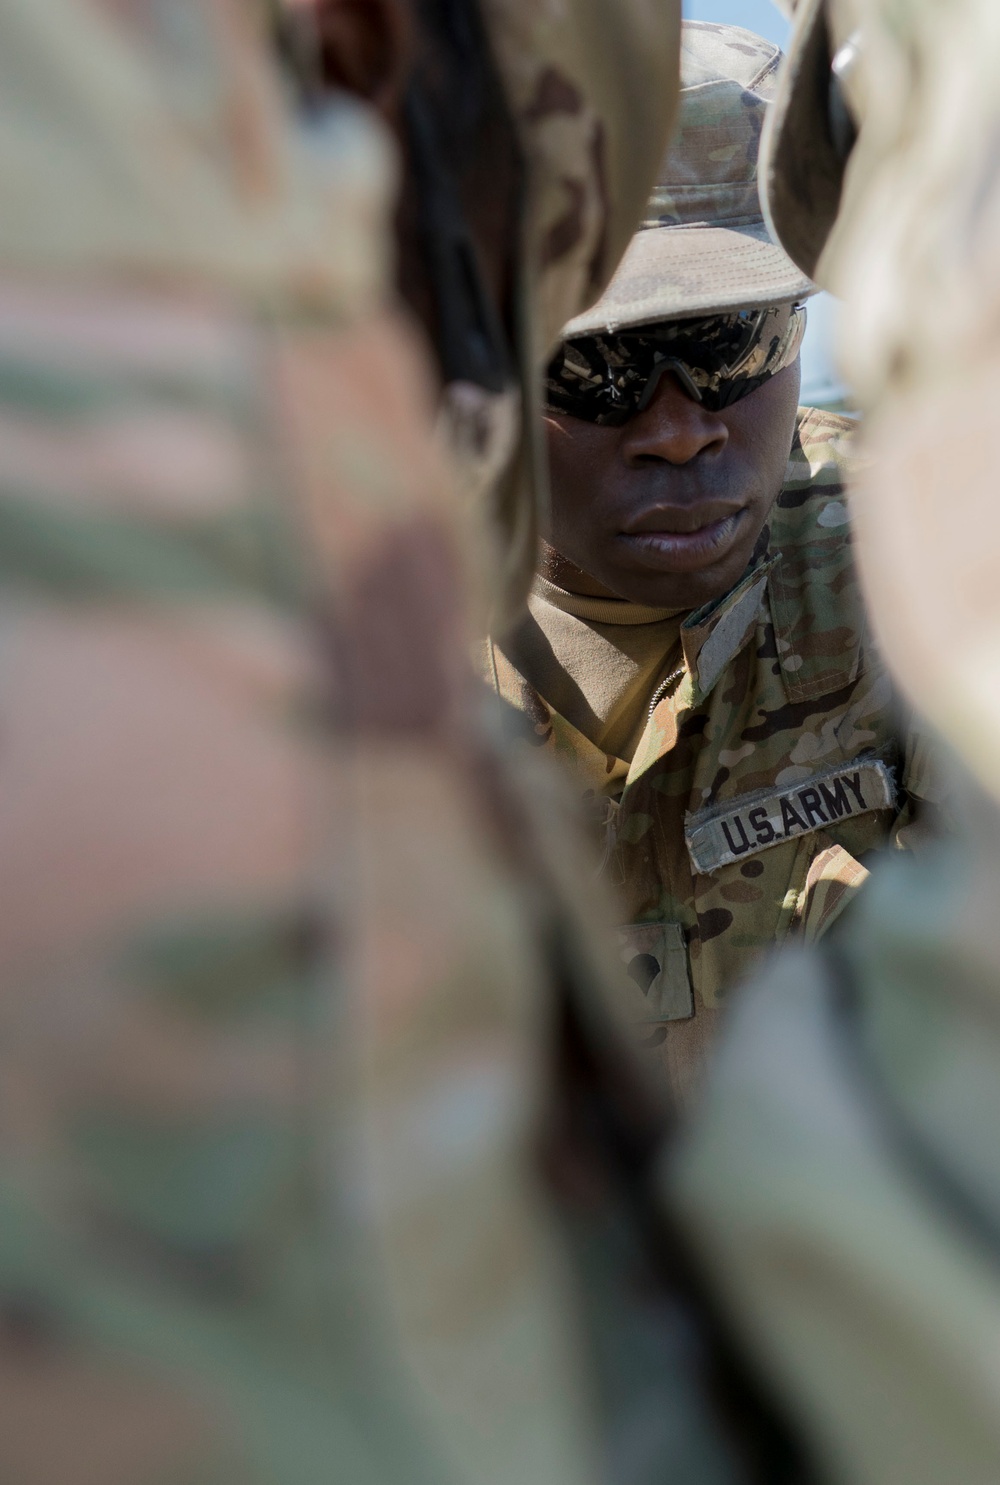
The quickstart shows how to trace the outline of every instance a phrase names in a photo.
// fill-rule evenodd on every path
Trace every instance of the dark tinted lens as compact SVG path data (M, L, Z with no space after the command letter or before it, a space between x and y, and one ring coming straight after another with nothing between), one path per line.
M718 411L751 394L797 355L805 320L802 307L787 305L691 321L670 322L632 329L619 335L596 335L564 343L551 362L546 379L546 402L550 409L598 424L620 426L639 411L648 387L661 375L664 361L674 363L672 369L685 389L711 411Z
M714 386L707 386L701 389L702 394L701 399L703 405L713 411L720 411L757 391L774 374L770 372L756 377L735 377L727 379L719 378Z
M620 425L636 413L648 375L644 375L646 358L641 355L634 357L632 347L624 344L624 337L593 337L564 343L549 366L545 382L547 406L551 409L595 423Z
M572 370L566 370L560 357L550 365L546 381L546 405L551 410L604 426L621 426L638 413L651 380L668 372L660 372L664 357L645 346L621 346L621 354L630 356L624 366L614 367L604 362L603 375L585 379ZM690 396L697 392L697 399L709 410L718 411L752 392L760 385L762 379L725 379L713 377L700 386L695 380L700 368L695 360L672 355L668 360L682 363L678 380ZM573 349L581 349L579 341Z
M639 395L633 399L624 397L609 386L592 388L562 383L550 374L546 387L546 405L549 410L598 424L620 426L629 420L638 410Z

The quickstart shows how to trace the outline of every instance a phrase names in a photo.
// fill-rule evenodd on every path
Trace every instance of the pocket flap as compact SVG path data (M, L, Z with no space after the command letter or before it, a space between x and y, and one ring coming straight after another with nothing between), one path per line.
M643 1021L656 1022L680 1020L692 1017L694 1012L687 946L682 926L676 922L631 924L617 929L620 954L629 975L639 986L646 999L647 1013Z

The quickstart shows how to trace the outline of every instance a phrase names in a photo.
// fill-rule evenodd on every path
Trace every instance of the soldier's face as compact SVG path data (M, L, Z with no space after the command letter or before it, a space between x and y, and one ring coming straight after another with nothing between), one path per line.
M564 588L597 596L612 595L642 604L683 609L693 609L727 592L744 572L784 478L794 433L801 370L797 360L743 399L715 413L693 400L673 376L664 376L649 406L620 427L603 426L556 413L546 413L552 491L550 524L544 556L545 573Z

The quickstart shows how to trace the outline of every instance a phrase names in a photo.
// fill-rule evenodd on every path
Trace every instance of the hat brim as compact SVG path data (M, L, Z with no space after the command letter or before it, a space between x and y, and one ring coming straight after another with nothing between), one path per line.
M790 42L762 136L759 168L764 212L774 238L802 271L814 278L838 215L846 168L832 141L829 116L830 44L825 15L825 0L800 0Z
M743 308L755 308L795 301L815 293L815 286L770 238L763 222L739 228L715 227L654 227L641 230L633 239L608 289L593 307L569 322L562 333L566 339L666 320L716 314Z

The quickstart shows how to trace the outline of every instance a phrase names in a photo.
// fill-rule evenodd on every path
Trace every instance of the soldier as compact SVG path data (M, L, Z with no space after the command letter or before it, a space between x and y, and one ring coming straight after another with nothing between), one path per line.
M825 1480L854 1485L936 1485L946 1479L984 1485L1000 1477L995 1345L1000 1319L1000 1172L998 1168L1000 1028L1000 775L995 667L1000 558L996 463L989 437L997 397L1000 218L997 160L1000 35L996 7L988 2L806 0L799 8L765 171L770 215L789 253L844 295L843 360L869 416L863 471L854 488L863 569L873 617L886 654L913 700L936 722L958 759L957 838L923 855L882 863L852 913L818 949L781 958L742 996L674 1173L673 1198L714 1286L807 1434Z
M545 1020L580 1002L610 1046L584 908L571 915L568 856L530 812L469 699L465 551L451 483L429 435L434 385L422 346L388 293L394 155L383 132L342 95L328 98L305 135L293 125L257 23L257 9L223 1L2 0L0 162L6 202L0 229L0 511L5 588L0 967L0 1350L3 1477L14 1485L206 1481L581 1480L595 1458L574 1317L526 1155L542 1096ZM526 174L512 321L557 326L600 290L639 213L667 127L675 35L670 7L620 3L604 26L584 6L484 5ZM533 522L523 482L504 492L512 587ZM644 144L625 125L633 90L651 100ZM390 1273L402 1274L405 1312L385 1303ZM410 1338L403 1365L392 1314Z
M683 1095L695 1077L723 998L765 950L788 939L814 940L829 928L866 879L869 853L898 840L922 788L911 738L899 715L884 667L867 636L843 493L850 419L797 405L808 279L768 237L757 198L756 151L781 56L774 46L740 28L684 23L680 122L642 225L603 299L568 324L545 381L553 501L544 558L524 625L490 650L496 689L530 716L537 738L573 762L588 792L606 810L607 860L624 898L623 959L646 994L647 1038L663 1047L672 1083Z

